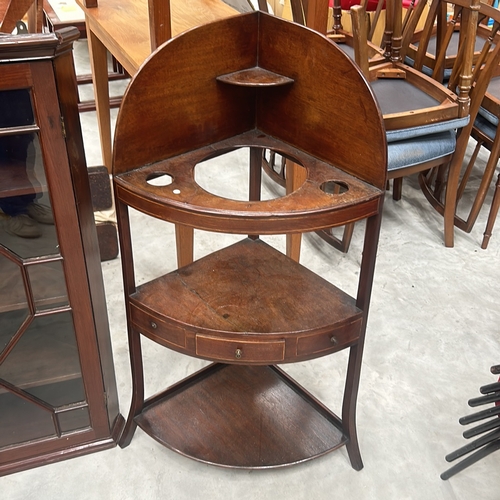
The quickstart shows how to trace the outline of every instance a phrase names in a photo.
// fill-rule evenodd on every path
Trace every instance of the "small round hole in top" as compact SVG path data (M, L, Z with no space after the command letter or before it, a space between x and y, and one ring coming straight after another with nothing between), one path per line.
M161 187L170 185L173 181L173 177L168 174L162 172L160 173L153 173L148 176L146 180L147 183L153 186L159 186Z

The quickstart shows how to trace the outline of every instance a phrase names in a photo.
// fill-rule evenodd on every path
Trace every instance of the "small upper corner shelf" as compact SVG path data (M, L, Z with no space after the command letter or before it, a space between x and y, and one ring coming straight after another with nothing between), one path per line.
M246 69L219 76L216 79L221 82L232 85L251 87L270 87L288 85L293 84L294 80L290 78L265 69L257 66L255 67Z

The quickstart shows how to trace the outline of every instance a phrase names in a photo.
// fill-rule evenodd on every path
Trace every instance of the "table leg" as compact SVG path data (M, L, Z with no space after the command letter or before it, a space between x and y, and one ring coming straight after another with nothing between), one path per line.
M192 227L186 226L180 224L176 224L175 227L176 241L177 255L177 259L178 267L180 268L189 264L193 262L194 246L194 230Z
M87 34L92 75L97 116L101 144L102 158L103 164L111 173L112 159L111 130L110 108L109 101L108 70L107 49L97 36L93 33L87 19Z
M289 194L299 188L304 182L307 176L307 172L305 168L286 159L286 165L285 169L286 175L286 193ZM297 234L286 234L286 252L287 256L299 263L300 256L302 233Z

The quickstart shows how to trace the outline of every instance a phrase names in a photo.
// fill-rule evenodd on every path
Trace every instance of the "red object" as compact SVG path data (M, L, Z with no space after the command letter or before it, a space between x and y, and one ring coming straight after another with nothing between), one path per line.
M341 6L342 10L349 10L351 6L360 4L360 0L341 0ZM368 0L366 11L375 11L378 4L378 0ZM410 6L411 0L402 0L402 4L403 8L407 8ZM330 0L329 3L330 7L333 8L333 0ZM415 0L415 6L418 2L418 0ZM383 9L385 9L385 5L384 3Z

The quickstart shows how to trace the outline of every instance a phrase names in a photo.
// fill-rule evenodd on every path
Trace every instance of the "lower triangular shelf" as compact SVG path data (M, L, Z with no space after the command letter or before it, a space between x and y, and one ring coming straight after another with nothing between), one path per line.
M135 419L137 423L145 432L164 445L181 454L206 463L225 467L248 468L273 468L300 463L325 454L345 444L347 440L340 419L310 395L281 370L273 366L250 366L213 364L153 399Z

